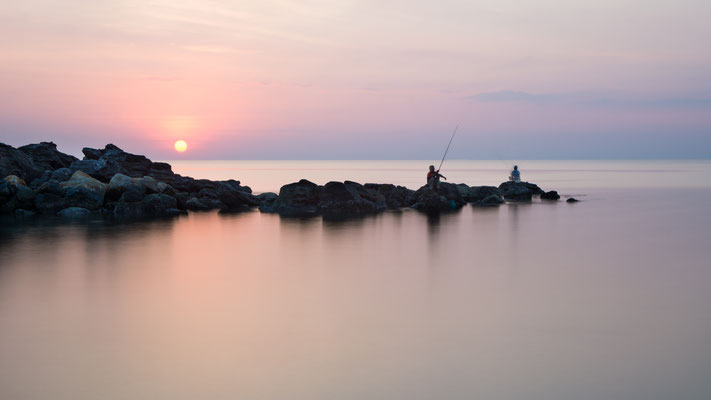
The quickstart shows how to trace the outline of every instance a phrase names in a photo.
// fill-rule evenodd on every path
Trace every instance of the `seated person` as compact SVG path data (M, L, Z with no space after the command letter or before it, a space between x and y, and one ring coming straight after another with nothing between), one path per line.
M518 169L518 166L514 166L509 177L509 180L515 182L521 182L520 175L520 173Z
M440 178L442 178L446 180L447 178L440 174L439 175L439 170L435 171L435 166L431 165L429 167L429 171L427 174L427 185L431 187L435 190L439 190L439 182Z

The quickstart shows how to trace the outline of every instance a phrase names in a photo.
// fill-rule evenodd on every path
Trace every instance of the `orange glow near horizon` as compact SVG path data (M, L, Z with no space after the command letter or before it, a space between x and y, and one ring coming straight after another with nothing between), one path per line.
M175 142L174 147L177 152L181 153L186 151L188 147L186 142L183 140L179 140Z

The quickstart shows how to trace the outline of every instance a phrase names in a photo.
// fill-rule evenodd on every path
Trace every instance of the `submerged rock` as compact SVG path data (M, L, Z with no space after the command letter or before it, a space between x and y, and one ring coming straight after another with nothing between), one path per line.
M558 191L549 191L540 195L540 198L546 200L556 200L560 199L560 195L556 192Z
M505 203L505 202L504 198L497 194L492 194L480 200L472 203L472 205L477 206L497 206Z
M567 203L573 203L578 202L580 201L572 197L571 197L566 200Z

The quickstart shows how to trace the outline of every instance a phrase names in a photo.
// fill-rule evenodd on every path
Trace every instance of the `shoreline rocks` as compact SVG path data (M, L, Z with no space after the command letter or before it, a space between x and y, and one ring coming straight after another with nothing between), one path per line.
M391 184L359 183L351 181L338 182L333 181L320 186L305 179L282 186L278 194L269 192L254 195L249 187L236 180L216 181L176 175L168 163L154 162L144 156L129 153L112 144L107 144L103 149L83 148L83 160L60 152L51 141L16 148L0 143L0 213L24 218L38 214L74 219L94 215L120 219L167 217L185 214L189 211L206 211L218 209L222 212L239 212L257 208L264 213L274 213L286 217L323 216L327 218L336 218L376 214L389 209L411 208L426 213L436 213L456 210L467 204L477 207L497 206L508 201L531 201L532 197L541 195L541 199L557 200L561 197L554 191L545 192L536 185L528 182L505 182L498 186L472 186L442 182L437 190L426 185L416 190Z

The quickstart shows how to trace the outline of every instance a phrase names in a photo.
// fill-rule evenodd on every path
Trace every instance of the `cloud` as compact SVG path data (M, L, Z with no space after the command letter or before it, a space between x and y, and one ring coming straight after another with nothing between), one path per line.
M470 101L492 103L552 104L557 105L574 105L590 107L646 108L702 108L711 107L711 95L693 96L672 96L651 98L647 96L623 94L612 94L589 92L559 93L541 93L535 94L522 91L510 90L495 91L479 93L465 98Z

